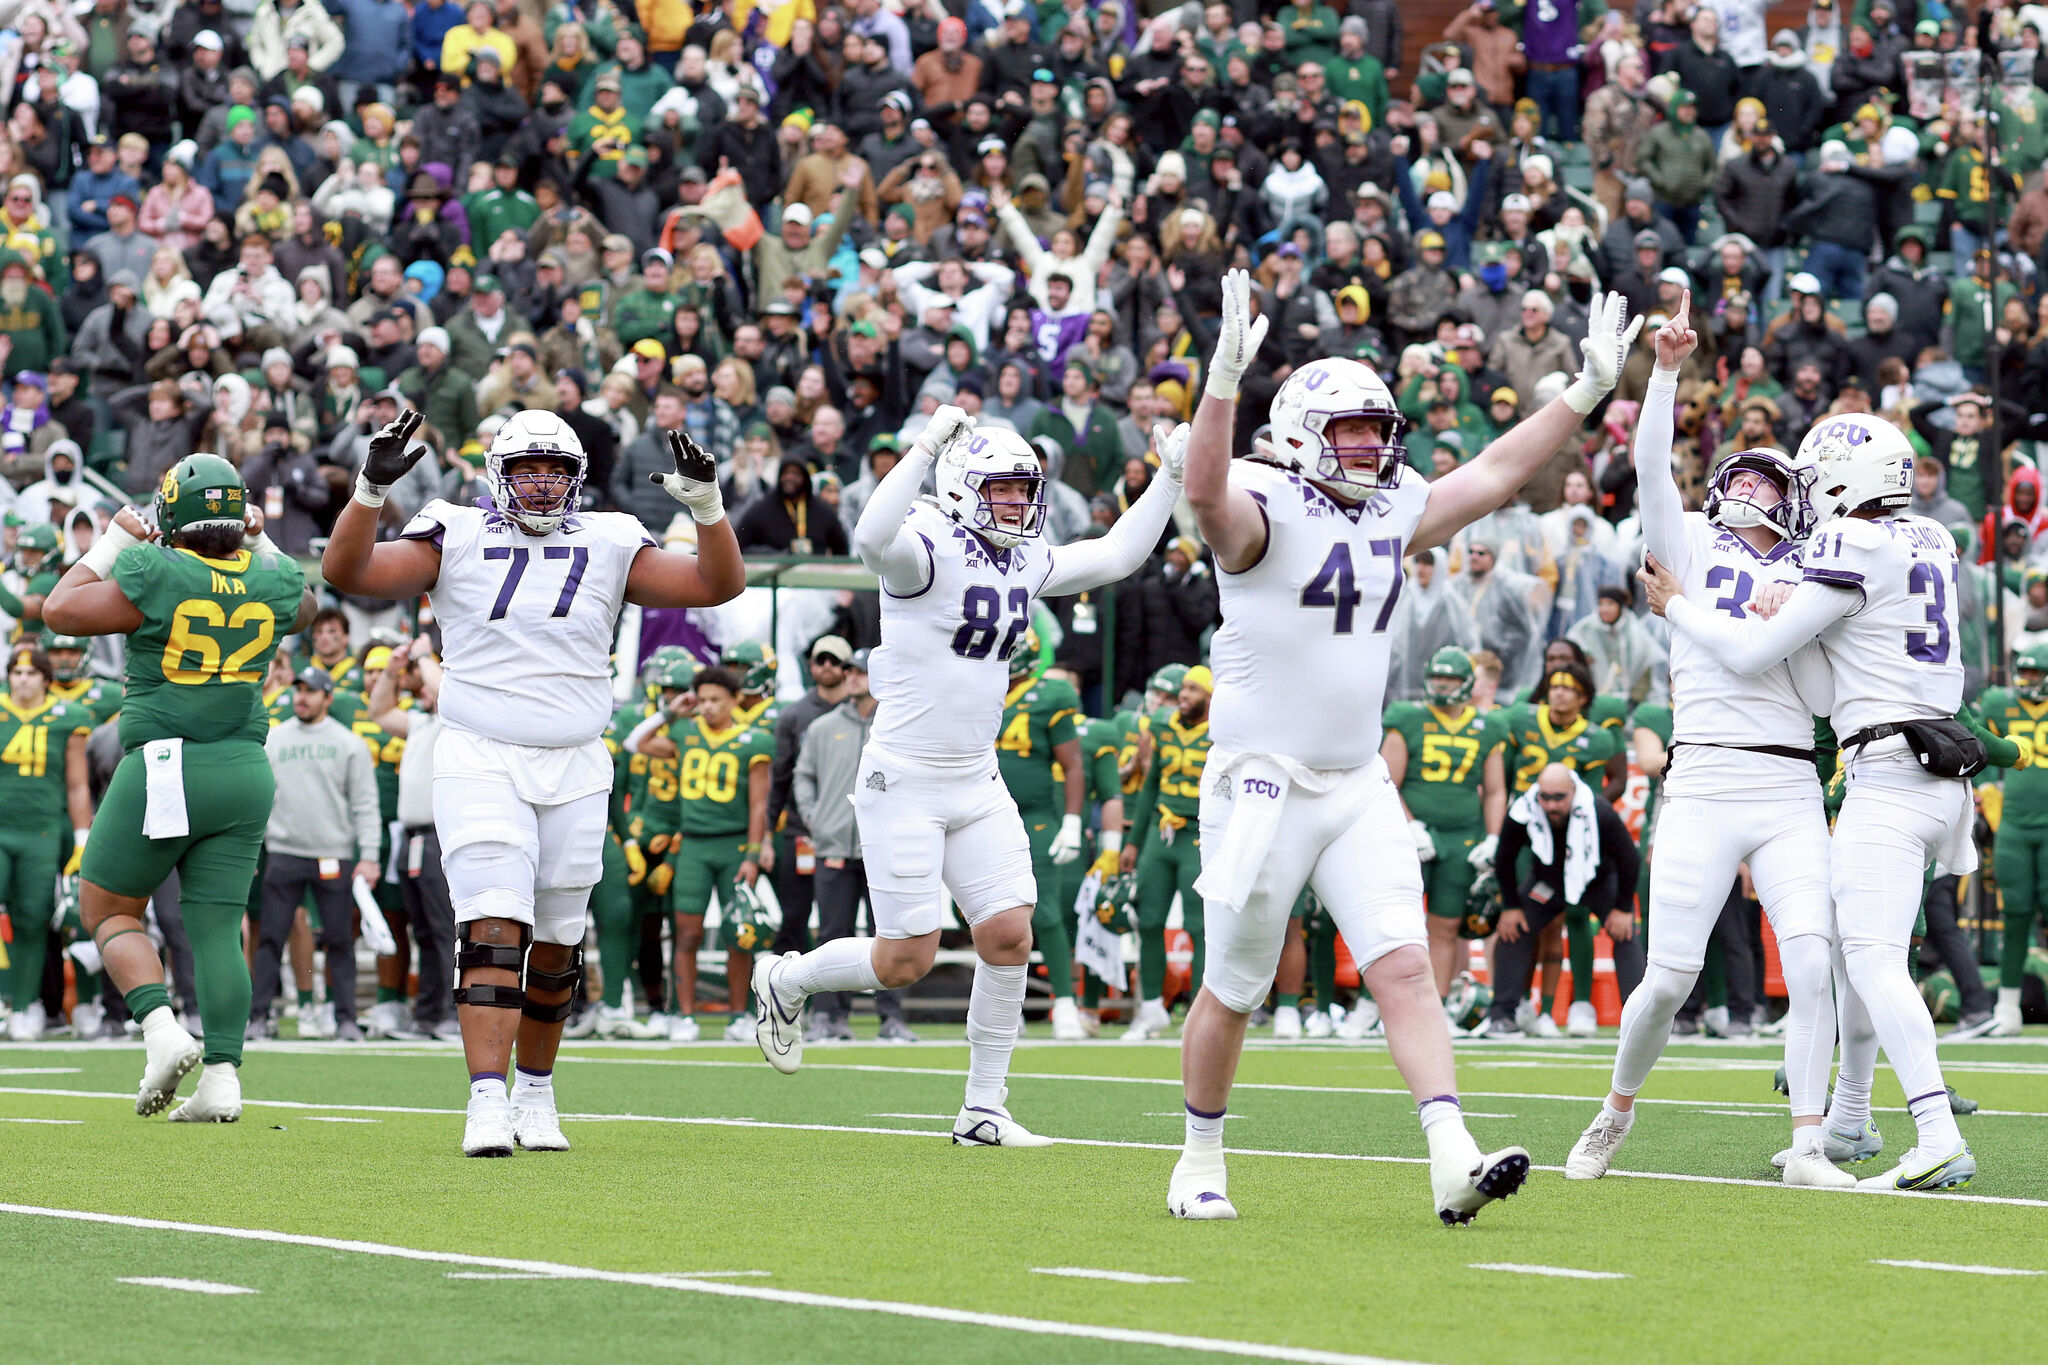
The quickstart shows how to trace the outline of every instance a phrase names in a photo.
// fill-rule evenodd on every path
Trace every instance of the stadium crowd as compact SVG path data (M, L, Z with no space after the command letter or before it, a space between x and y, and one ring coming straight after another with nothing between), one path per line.
M525 408L559 412L588 452L585 504L635 513L658 539L687 543L695 527L653 483L680 428L713 452L742 549L751 556L844 557L866 499L940 403L1023 433L1042 455L1051 541L1099 536L1149 485L1157 432L1193 413L1228 267L1249 268L1271 333L1242 385L1241 454L1291 367L1330 354L1374 364L1399 398L1410 462L1429 476L1454 468L1567 384L1596 288L1649 316L1616 394L1511 506L1410 563L1391 621L1396 705L1431 702L1440 649L1461 650L1478 710L1503 703L1504 799L1530 791L1562 728L1591 726L1574 765L1619 799L1630 759L1653 778L1669 733L1666 627L1641 607L1630 445L1659 325L1689 292L1702 345L1683 373L1675 473L1694 505L1718 459L1758 444L1790 449L1830 413L1880 412L1920 450L1913 503L1966 547L1964 648L1973 697L2048 633L2048 519L2032 441L2048 435L2048 10L1989 0L1973 12L1934 0L1814 0L1800 23L1770 31L1762 0L1479 1L1416 44L1394 0L1199 0L1146 15L1120 0L855 0L851 2L399 0L0 3L0 477L11 559L0 607L45 654L44 689L91 706L96 771L118 758L120 641L44 636L39 600L112 515L195 449L235 462L284 551L312 556L348 497L375 430L417 408L433 453L389 493L383 535L435 498L473 502L497 427ZM706 889L733 871L686 855L708 768L669 721L706 715L755 731L763 808L728 781L712 831L740 838L765 818L785 947L807 945L815 879L821 933L851 932L860 889L848 831L804 824L818 781L851 770L814 722L866 718L864 650L879 641L872 593L842 592L788 659L729 621L650 612L621 652L617 865L597 908L604 986L591 1027L668 1032L690 1019ZM1040 618L1003 741L1019 768L1114 755L1086 790L1091 825L1133 816L1129 854L1046 871L1069 937L1083 867L1130 899L1098 922L1140 931L1139 997L1161 1001L1168 907L1193 863L1171 851L1199 770L1216 577L1185 505L1144 571L1110 591L1061 600ZM311 874L321 921L349 911L317 884L361 858L397 940L379 962L375 1029L448 1033L446 895L404 800L407 712L432 708L431 612L336 597L267 687L279 725L333 715L371 749L384 833ZM59 1023L66 903L11 893L13 1036ZM252 949L272 973L288 936L306 1032L354 1032L353 1008L315 1010L308 920L285 926L298 881L252 891ZM1278 1018L1311 994L1310 1031L1335 1027L1332 936L1313 917ZM1747 1029L1762 961L1752 901L1726 934L1736 1008L1713 1026ZM2008 915L2048 890L2030 857L1996 863ZM1991 1017L1972 955L1945 937L1966 1023ZM89 941L73 954L83 1035L119 1023L118 995L93 1014ZM1593 929L1572 919L1573 988L1590 1001ZM188 1005L173 891L158 897L158 923ZM2048 806L1989 799L1989 816L2048 827ZM2038 708L2025 682L1991 723L2031 727ZM637 994L665 1019L642 1024L619 992L637 958ZM727 951L751 952L753 927L722 906ZM2017 1001L2032 929L1999 973ZM414 1010L407 930L420 945Z

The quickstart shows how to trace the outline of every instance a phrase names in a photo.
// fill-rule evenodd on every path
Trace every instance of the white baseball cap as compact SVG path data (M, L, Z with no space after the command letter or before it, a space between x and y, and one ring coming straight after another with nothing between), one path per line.
M1528 212L1532 211L1532 206L1527 196L1518 193L1506 196L1501 204L1502 211L1517 211Z
M1822 292L1820 283L1812 273L1802 271L1793 275L1787 283L1788 290L1793 293L1819 296Z
M1437 191L1430 195L1426 206L1430 211L1440 208L1453 212L1457 212L1458 204L1456 198L1447 191Z

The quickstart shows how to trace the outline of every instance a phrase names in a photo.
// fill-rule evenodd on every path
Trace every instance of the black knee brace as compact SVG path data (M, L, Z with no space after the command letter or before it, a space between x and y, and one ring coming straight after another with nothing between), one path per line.
M524 966L527 947L531 940L531 930L522 926L519 946L484 943L467 937L468 925L464 925L454 958L458 982L464 969L475 967L501 968L518 974ZM453 992L453 1000L458 1005L522 1010L528 1008L525 993L518 985L477 984L472 986L458 986Z
M583 950L578 946L574 951L570 962L562 971L550 972L529 964L526 973L526 984L530 989L550 992L564 990L570 991L569 999L553 1005L526 1000L523 1005L524 1017L545 1023L559 1023L567 1020L573 1011L575 991L581 980L583 961Z

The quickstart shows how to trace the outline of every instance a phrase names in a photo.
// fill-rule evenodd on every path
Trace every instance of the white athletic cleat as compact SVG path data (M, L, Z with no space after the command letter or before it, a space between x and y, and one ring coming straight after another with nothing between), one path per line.
M1565 1163L1564 1173L1568 1180L1589 1180L1601 1178L1608 1173L1614 1156L1623 1144L1632 1128L1633 1117L1618 1123L1611 1119L1604 1106L1573 1146Z
M1055 1041L1069 1042L1086 1040L1089 1036L1075 1001L1071 998L1055 998L1052 1003L1050 1018L1052 1036Z
M198 1084L190 1097L168 1115L168 1122L198 1122L231 1123L238 1121L243 1110L237 1067L232 1063L218 1062L205 1065Z
M1143 1041L1163 1037L1171 1025L1171 1018L1162 1000L1141 1000L1132 1022L1124 1034L1124 1041Z
M31 1043L41 1040L44 1035L47 1021L44 1005L38 1000L33 1001L22 1009L14 1012L7 1022L9 1041Z
M74 1006L71 1020L75 1038L84 1041L92 1041L99 1038L104 1028L105 1016L103 1007L95 1001L81 1001Z
M1977 1172L1977 1166L1967 1142L1959 1142L1946 1153L1926 1153L1917 1146L1905 1153L1897 1167L1883 1174L1864 1178L1857 1182L1858 1188L1868 1190L1926 1191L1967 1187Z
M2023 1022L2019 1004L2015 1001L2009 1004L2001 1003L1994 1006L1992 1026L1981 1036L1990 1037L2016 1037L2022 1034Z
M757 1043L768 1062L783 1074L793 1074L802 1062L805 995L786 984L787 967L799 954L792 952L778 956L764 956L756 964L751 982Z
M1538 1012L1527 1030L1534 1037L1545 1039L1555 1039L1563 1036L1563 1032L1556 1023L1553 1016L1547 1012Z
M499 1092L482 1095L472 1094L468 1102L462 1147L465 1157L511 1157L516 1144L514 1113L508 1096Z
M757 1041L757 1026L751 1015L735 1015L728 1024L724 1032L724 1041L751 1043Z
M1227 1176L1221 1144L1212 1150L1194 1151L1184 1149L1171 1175L1168 1196L1169 1211L1177 1218L1192 1220L1235 1220L1239 1215L1227 1196Z
M363 1030L366 1036L375 1039L417 1039L423 1036L413 1027L404 1003L397 1001L385 1001L374 1004L364 1017Z
M600 1005L585 1016L595 1018L595 1031L598 1036L608 1039L664 1039L669 1036L670 1016L662 1016L659 1021L652 1019L644 1023L636 1019L630 1006L623 1003L615 1006Z
M155 1115L170 1105L183 1078L200 1064L203 1054L201 1044L166 1012L166 1025L156 1030L144 1030L146 1062L135 1107L136 1114L144 1117Z
M1835 1129L1831 1124L1824 1127L1823 1152L1827 1160L1838 1165L1863 1163L1882 1153L1885 1143L1873 1119L1866 1120L1859 1131L1851 1132ZM1772 1164L1781 1169L1785 1168L1795 1152L1789 1148L1773 1155Z
M994 1107L963 1106L955 1120L952 1132L952 1141L954 1145L1016 1148L1053 1146L1053 1138L1033 1134L1012 1118L1006 1107L1007 1090L1003 1097L1005 1103Z
M1536 1001L1530 998L1524 998L1517 1007L1514 1017L1515 1024L1525 1033L1534 1029L1538 1011Z
M298 1028L298 1037L302 1040L312 1040L332 1037L331 1032L322 1032L320 1011L316 1004L309 1002L296 1008L296 1016Z
M1854 1189L1859 1184L1857 1177L1831 1162L1823 1149L1813 1148L1793 1153L1783 1168L1783 1181L1788 1186L1835 1189Z
M1725 1038L1730 1035L1731 1021L1729 1009L1725 1006L1705 1008L1701 1016L1701 1024L1703 1032L1710 1037Z
M562 1131L551 1088L538 1095L530 1093L519 1097L519 1102L512 1105L510 1121L514 1141L518 1147L531 1151L567 1151L571 1146Z
M701 1029L692 1015L678 1015L671 1019L668 1029L668 1041L675 1043L694 1043L700 1040Z
M1590 1001L1575 1001L1569 1006L1566 1031L1571 1037L1594 1037L1597 1033L1598 1027L1597 1012Z
M1335 1026L1334 1033L1336 1037L1347 1040L1359 1040L1382 1036L1383 1029L1378 1008L1374 1001L1360 999Z
M1523 1187L1530 1170L1530 1157L1522 1147L1508 1147L1494 1153L1480 1156L1472 1165L1457 1157L1432 1162L1431 1171L1433 1194L1438 1215L1445 1226L1468 1224L1479 1209L1489 1203L1509 1197Z
M1291 1041L1300 1040L1303 1036L1303 1024L1298 1006L1281 1006L1275 1009L1272 1020L1272 1035L1276 1041Z
M1328 1012L1319 1008L1307 1015L1303 1022L1304 1037L1311 1039L1328 1039L1334 1035L1334 1026Z

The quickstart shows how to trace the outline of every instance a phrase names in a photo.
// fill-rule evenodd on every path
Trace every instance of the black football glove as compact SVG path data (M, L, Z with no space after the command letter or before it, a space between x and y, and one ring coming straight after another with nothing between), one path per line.
M715 457L681 429L667 433L669 449L675 468L672 474L649 473L650 481L660 485L674 498L688 508L698 524L711 525L723 518L724 511L717 481L717 463Z
M425 452L425 445L413 446L413 438L423 423L423 415L417 408L401 414L371 437L363 470L364 481L378 487L389 487L403 477Z

